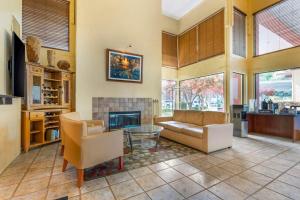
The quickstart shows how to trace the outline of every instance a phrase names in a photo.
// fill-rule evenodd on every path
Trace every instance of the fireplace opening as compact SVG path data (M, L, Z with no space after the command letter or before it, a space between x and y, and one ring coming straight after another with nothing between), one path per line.
M126 126L133 125L141 125L141 111L127 111L125 112L109 112L109 130L113 130L123 128Z

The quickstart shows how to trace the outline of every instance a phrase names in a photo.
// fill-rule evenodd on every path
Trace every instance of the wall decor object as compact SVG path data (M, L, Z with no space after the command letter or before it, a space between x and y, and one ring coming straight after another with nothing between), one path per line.
M28 36L26 39L26 45L27 57L28 61L34 63L38 63L40 55L41 46L41 42L40 39L34 36Z
M107 66L106 71L107 69L107 80L110 81L119 81L137 83L142 83L143 79L143 55L136 54L119 51L110 49L107 49L106 53L107 59L106 57Z
M54 50L47 50L47 56L48 66L53 67L54 67L55 59L55 54Z
M69 70L70 66L70 63L68 61L64 60L59 60L61 61L58 61L57 65L59 69L65 70Z

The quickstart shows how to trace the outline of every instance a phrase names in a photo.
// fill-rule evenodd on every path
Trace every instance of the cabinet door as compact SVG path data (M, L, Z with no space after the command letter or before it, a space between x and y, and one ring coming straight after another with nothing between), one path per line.
M72 75L69 73L63 73L62 76L63 74L62 83L62 105L65 106L71 106L71 97L72 91L71 93L72 89Z
M38 106L42 106L43 104L43 84L44 86L43 79L43 74L32 72L30 74L30 79L29 84L30 84L29 88L30 88L29 94L30 100L30 105L34 107Z

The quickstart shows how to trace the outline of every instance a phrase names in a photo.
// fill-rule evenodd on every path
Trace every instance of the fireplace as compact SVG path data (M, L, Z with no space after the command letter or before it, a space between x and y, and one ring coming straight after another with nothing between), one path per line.
M119 129L129 125L141 125L141 111L125 111L123 112L109 112L109 130Z

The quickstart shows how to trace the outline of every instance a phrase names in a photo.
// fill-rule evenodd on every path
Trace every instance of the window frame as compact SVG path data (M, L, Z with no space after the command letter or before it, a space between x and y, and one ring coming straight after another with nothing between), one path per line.
M272 4L257 11L252 14L253 22L253 53L253 57L258 57L263 56L288 50L300 47L300 44L297 46L287 48L274 51L258 55L257 54L256 48L257 46L257 41L256 26L256 22L255 18L257 14L270 8L277 6L279 4L283 3L288 0L283 0L276 2ZM275 70L278 71L282 71L280 70Z
M52 50L56 50L66 52L71 52L71 43L70 45L71 37L71 2L68 0L64 0L67 2L68 6L68 34L67 32L68 36L68 44L67 49L63 49L52 47L50 47L43 45L41 47L44 48ZM23 10L22 12L22 18L23 16ZM22 0L22 5L23 3L23 1L25 0ZM22 21L22 25L23 27L23 23ZM75 21L76 19L76 18L75 16ZM75 15L76 16L76 12ZM43 44L43 42L41 43Z
M184 81L196 79L203 78L211 76L218 75L222 74L223 76L223 91L224 105L224 109L223 107L224 111L222 112L226 112L226 102L225 93L226 89L225 86L226 88L225 72L216 72L218 73L209 74L202 76L195 77L187 79L183 79L178 81L179 91L179 103L178 101L179 106L179 110L181 110L180 106L181 104L181 82Z
M246 83L246 74L238 72L234 72L236 71L232 72L232 74L237 74L242 76L242 87L241 85L242 89L242 105L245 104L246 100L245 102L245 94L246 90L244 89L246 89L245 85L246 87L245 81ZM230 101L232 100L231 98ZM232 105L234 105L233 103Z
M233 12L235 12L236 11L243 15L245 18L245 56L238 55L234 53L234 45L232 41L232 54L236 56L239 56L243 58L247 58L248 49L247 46L248 48L247 41L247 19L248 15L244 12L235 6L234 5ZM232 37L233 35L234 30L232 26ZM234 16L234 13L233 14Z
M161 79L161 83L164 81L171 81L175 82L175 85L174 86L176 90L176 87L178 83L178 82L177 80L169 79ZM163 107L162 105L163 101L162 94L163 90L162 90L163 88L161 84L161 105L160 103L161 110L161 114L163 114L162 110L163 112ZM175 99L173 99L172 105L173 103L172 107L172 110L175 110L176 108L176 94L174 95Z

